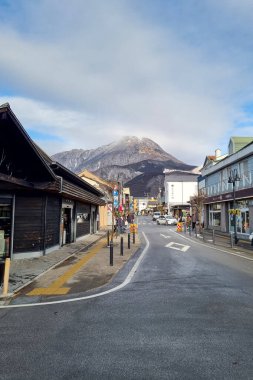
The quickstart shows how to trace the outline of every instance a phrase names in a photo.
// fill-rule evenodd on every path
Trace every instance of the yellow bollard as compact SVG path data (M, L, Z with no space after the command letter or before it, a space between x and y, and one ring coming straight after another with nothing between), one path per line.
M130 224L130 233L137 233L138 229L138 225L136 224Z
M10 258L6 258L5 261L4 276L3 287L3 291L2 295L5 296L7 296L8 292L9 279L10 263Z

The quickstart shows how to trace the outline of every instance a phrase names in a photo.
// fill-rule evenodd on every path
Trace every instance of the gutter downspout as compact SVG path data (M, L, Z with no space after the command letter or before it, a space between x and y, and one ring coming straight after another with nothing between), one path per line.
M63 222L62 217L62 198L61 201L61 207L59 211L60 211L59 220L60 218L59 222L60 224L59 233L59 246L62 247L63 245L63 231L62 226ZM63 177L61 176L56 176L59 180L60 178L60 187L59 194L61 194L63 189ZM61 230L62 228L62 232Z
M44 220L43 237L43 256L47 255L46 254L46 239L47 223L47 208L48 200L48 196L45 196L44 209Z
M10 250L9 255L10 253L10 258L12 261L13 257L13 250L14 234L14 225L15 211L16 197L15 193L13 196L12 203L12 214L11 231L11 237L10 246Z

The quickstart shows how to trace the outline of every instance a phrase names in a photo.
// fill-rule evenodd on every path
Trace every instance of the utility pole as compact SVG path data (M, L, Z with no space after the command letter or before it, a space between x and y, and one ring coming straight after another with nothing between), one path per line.
M237 169L234 169L230 171L230 175L228 181L228 183L232 183L233 187L233 208L234 212L233 214L234 232L234 240L235 244L237 244L239 239L238 239L237 235L236 216L235 196L235 183L236 181L240 181L240 177L238 175Z

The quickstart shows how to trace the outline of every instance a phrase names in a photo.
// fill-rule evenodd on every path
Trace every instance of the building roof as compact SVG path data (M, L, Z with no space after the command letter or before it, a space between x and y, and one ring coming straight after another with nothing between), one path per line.
M198 173L194 173L191 171L176 170L172 170L170 171L164 172L165 174L165 180L167 180L175 182L197 182L197 179L199 175Z
M81 173L77 174L82 178L86 178L91 180L95 182L95 183L102 184L109 188L113 189L115 184L114 182L111 182L104 179L85 169Z
M59 191L60 176L66 181L66 192L68 182L77 187L75 189L73 186L70 192L78 188L83 189L79 193L81 198L90 199L97 204L104 203L100 198L103 194L98 190L59 163L52 160L31 138L25 130L11 109L9 103L0 105L0 124L2 135L0 142L0 148L10 162L15 162L10 176L7 169L2 166L2 171L1 176L10 182L26 187L39 188L52 191ZM76 192L76 197L80 196Z
M214 155L209 155L211 156L207 156L206 158L211 161L215 160L216 156Z
M85 169L79 175L82 179L89 183L94 187L95 187L104 194L107 198L107 200L111 201L112 199L112 191L114 188L115 184L111 182L107 181L100 177Z
M232 154L237 152L253 141L253 137L234 136L233 136L232 136L229 141L228 150L229 154Z
M208 175L218 171L226 167L228 167L240 160L253 155L253 141L252 141L237 152L236 152L225 157L225 158L218 162L213 166L207 167L202 169L202 175Z

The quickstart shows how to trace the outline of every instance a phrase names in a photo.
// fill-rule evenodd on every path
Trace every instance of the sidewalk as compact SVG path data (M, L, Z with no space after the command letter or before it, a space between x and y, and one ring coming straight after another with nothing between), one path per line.
M50 282L55 281L75 265L80 266L77 273L73 274L72 279L67 279L69 288L68 294L90 290L106 284L121 268L138 249L140 245L138 234L136 234L136 239L134 245L131 237L130 249L128 249L128 233L121 234L118 238L114 237L114 265L110 266L110 250L107 244L107 231L103 230L91 235L88 235L79 241L65 246L46 255L38 258L15 260L11 262L9 284L9 301L13 298L23 296L37 288L50 288ZM123 237L124 256L120 256L120 237ZM96 250L95 255L90 253L91 249ZM2 298L0 302L2 304L6 301ZM44 293L44 295L53 295L50 293ZM78 262L84 263L82 266ZM2 290L0 287L0 294Z
M231 252L238 253L242 254L250 258L253 258L253 246L251 246L251 242L250 242L240 239L237 245L233 245L233 248L230 243L230 238L229 240L228 235L224 235L227 237L227 241L222 239L218 239L217 235L214 241L210 233L209 240L207 237L203 238L203 234L197 234L193 232L190 235L188 230L187 232L184 231L178 233L181 234L186 237L192 240L200 242L202 244Z

